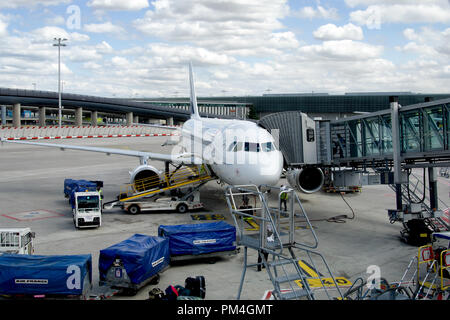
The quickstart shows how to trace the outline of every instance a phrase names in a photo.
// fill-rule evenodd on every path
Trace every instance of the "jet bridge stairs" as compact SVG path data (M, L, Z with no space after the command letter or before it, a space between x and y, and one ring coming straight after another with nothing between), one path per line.
M244 247L244 264L237 299L240 299L247 269L259 266L265 268L273 287L271 293L276 300L329 300L343 297L336 279L333 275L324 257L318 252L314 250L318 247L318 240L306 213L295 191L291 189L281 191L279 187L262 186L266 191L261 191L257 186L249 185L245 186L228 186L225 192L228 206L235 223L238 237L237 242ZM248 249L256 250L261 262L254 264L248 262ZM280 197L284 193L288 194L288 199L287 211L282 210ZM255 206L251 207L247 205L239 206L241 199L253 198ZM246 221L250 219L258 223L259 227L252 229L246 229ZM274 203L278 203L276 207L269 206ZM307 231L303 235L302 228ZM248 202L253 204L253 199Z

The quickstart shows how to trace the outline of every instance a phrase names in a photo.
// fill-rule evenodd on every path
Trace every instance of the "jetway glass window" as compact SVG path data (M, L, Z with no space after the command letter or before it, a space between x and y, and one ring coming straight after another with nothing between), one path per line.
M446 133L446 150L450 149L449 148L450 140L450 105L446 105L442 108L444 109L445 117L445 123L444 130Z
M379 155L380 153L381 140L380 135L380 128L378 118L371 118L373 119L368 119L364 121L364 130L365 146L366 154L367 156L372 155Z
M420 115L418 111L402 113L400 117L401 125L402 149L403 152L420 152L420 140L421 142L420 133Z
M439 149L442 149L444 146L444 120L442 107L434 107L432 108L428 108L423 110L423 119L424 127L423 125L424 133L424 151Z
M391 116L387 115L385 116L380 117L380 129L382 142L381 149L383 154L390 154L393 152L392 135L392 129Z
M350 157L361 157L364 155L363 152L363 138L362 125L360 120L355 120L357 121L350 121L348 124L348 137L347 141L350 141L349 147Z

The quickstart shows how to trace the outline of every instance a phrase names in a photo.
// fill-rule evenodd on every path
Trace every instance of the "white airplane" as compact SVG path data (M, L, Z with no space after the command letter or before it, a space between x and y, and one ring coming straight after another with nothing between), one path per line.
M148 164L148 160L156 160L178 164L206 164L220 181L233 185L274 185L279 181L283 167L283 154L278 150L273 135L252 121L204 118L199 115L195 90L192 63L189 67L190 89L191 94L190 101L191 118L184 123L181 129L181 140L174 148L171 154L162 154L147 152L106 148L30 142L22 141L11 141L1 140L5 142L59 148L63 150L67 149L105 153L109 155L114 154L138 157L141 165L131 172L131 183L146 178L161 177L162 172Z

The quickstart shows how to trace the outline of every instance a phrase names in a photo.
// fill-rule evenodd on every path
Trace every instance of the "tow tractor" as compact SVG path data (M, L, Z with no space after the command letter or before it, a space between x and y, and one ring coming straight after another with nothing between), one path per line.
M72 207L73 221L76 228L89 227L101 227L101 215L102 211L101 200L101 193L99 192L103 186L103 182L99 181L91 181L81 180L65 179L64 184L64 194L69 200Z

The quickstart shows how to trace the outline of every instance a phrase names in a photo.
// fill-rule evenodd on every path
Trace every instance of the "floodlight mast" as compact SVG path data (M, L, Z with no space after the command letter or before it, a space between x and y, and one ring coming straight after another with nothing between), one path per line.
M62 115L61 94L61 56L60 52L62 47L66 46L67 45L62 42L68 40L64 38L54 38L54 41L58 42L52 45L58 47L58 100L58 109L59 117L58 115L59 127L63 126L62 125Z

